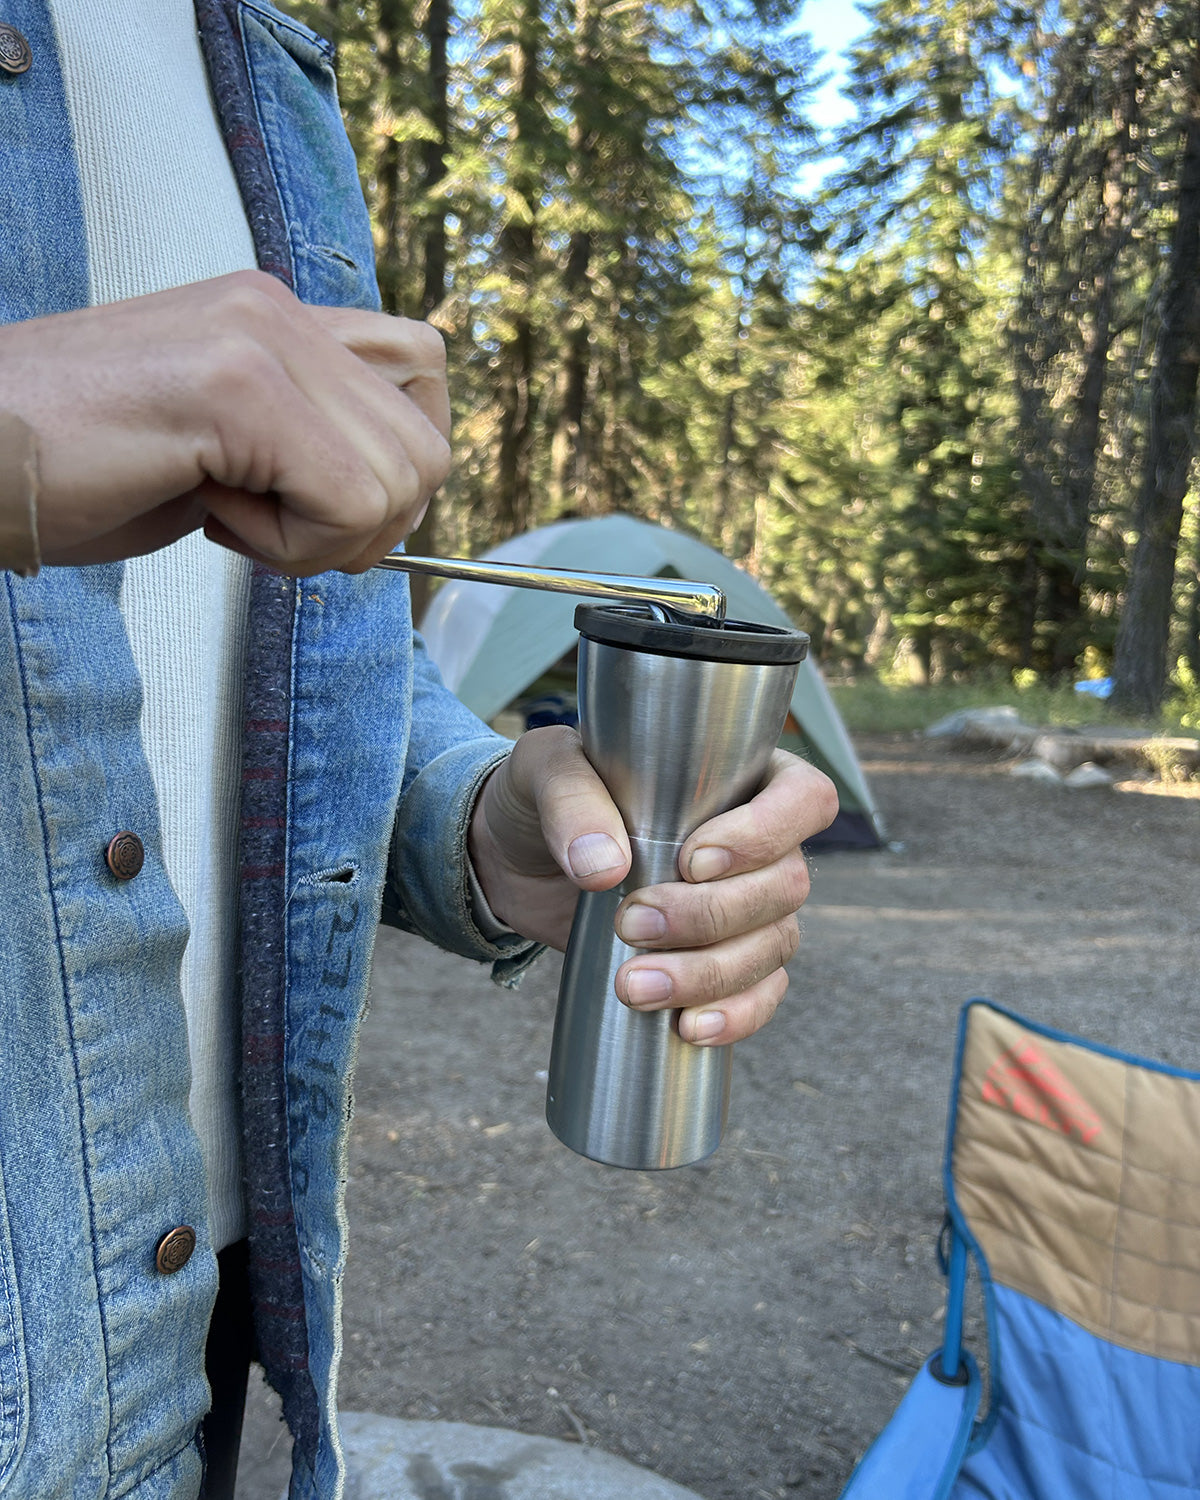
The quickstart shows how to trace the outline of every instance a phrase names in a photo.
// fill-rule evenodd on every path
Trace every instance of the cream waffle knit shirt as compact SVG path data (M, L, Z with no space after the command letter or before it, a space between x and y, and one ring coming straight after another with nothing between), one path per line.
M121 605L143 686L142 735L159 800L166 867L192 928L180 974L192 1062L191 1111L208 1170L212 1245L220 1249L246 1233L236 1082L240 1047L235 997L236 852L243 660L250 565L196 533L157 554L127 562ZM255 266L252 238L214 114L190 0L51 0L81 177L94 305L123 300Z

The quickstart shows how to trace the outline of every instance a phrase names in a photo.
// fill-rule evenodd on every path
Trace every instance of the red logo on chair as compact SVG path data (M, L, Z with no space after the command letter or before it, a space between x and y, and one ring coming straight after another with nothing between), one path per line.
M1025 1039L1000 1055L988 1070L982 1089L983 1100L1014 1112L1018 1116L1089 1144L1098 1136L1102 1126L1101 1118L1071 1086L1063 1075L1030 1040Z

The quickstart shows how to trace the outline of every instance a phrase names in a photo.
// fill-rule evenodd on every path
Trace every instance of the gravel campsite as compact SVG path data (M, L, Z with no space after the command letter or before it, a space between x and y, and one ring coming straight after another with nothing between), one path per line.
M351 1239L341 1404L347 1410L502 1427L596 1446L676 1481L707 1500L832 1500L939 1335L940 1280L936 1265L942 1143L959 1005L977 994L1075 1034L1191 1069L1200 1068L1197 974L1200 969L1200 784L1139 780L1077 790L1012 775L1004 753L906 734L856 736L856 745L895 844L887 851L818 854L789 996L771 1027L737 1048L729 1128L720 1151L704 1165L661 1174L615 1171L572 1156L547 1130L542 1110L559 960L547 955L514 995L493 987L484 971L395 932L382 932L357 1077L349 1204ZM249 1500L277 1500L287 1479L286 1441L273 1396L254 1389L244 1444L241 1493Z

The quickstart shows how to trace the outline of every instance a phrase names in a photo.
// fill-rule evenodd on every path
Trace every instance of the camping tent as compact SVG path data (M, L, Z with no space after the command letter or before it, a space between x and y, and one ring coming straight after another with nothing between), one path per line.
M430 652L451 689L484 720L492 720L537 684L576 644L573 616L577 600L569 596L475 582L451 581L436 594L420 628ZM563 521L514 537L486 555L495 560L646 576L674 576L714 583L726 593L729 617L788 627L793 623L762 586L713 549L692 537L625 515L612 515L593 519ZM820 841L826 846L877 847L886 840L882 821L847 732L815 664L807 659L801 666L791 705L801 752L835 781L842 808L837 822Z

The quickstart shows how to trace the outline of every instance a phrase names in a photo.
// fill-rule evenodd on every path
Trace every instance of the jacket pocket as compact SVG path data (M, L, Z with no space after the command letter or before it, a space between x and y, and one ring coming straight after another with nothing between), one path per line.
M5 1489L24 1447L28 1427L29 1391L23 1332L3 1177L0 1170L0 1493Z
M286 221L294 268L296 293L303 301L322 305L379 308L379 296L374 273L374 247L371 226L354 156L341 116L333 67L334 47L314 32L258 0L242 0L239 9L244 53L263 139Z

